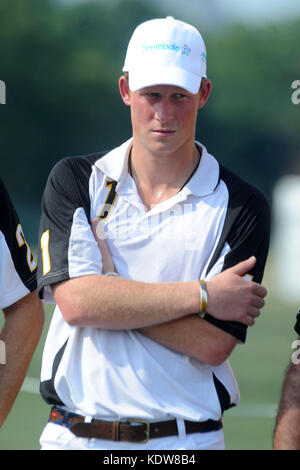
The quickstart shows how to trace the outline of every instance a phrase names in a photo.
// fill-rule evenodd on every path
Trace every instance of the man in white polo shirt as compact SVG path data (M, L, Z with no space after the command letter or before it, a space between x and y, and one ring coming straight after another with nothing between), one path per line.
M119 88L123 102L130 107L133 135L129 140L110 152L65 159L58 163L51 173L43 196L38 269L39 291L44 300L57 303L44 351L41 378L41 395L52 407L49 419L41 437L41 449L224 449L221 414L239 401L239 391L228 358L237 343L245 342L247 326L253 325L263 306L266 292L261 283L269 245L269 208L261 193L221 166L194 137L198 110L203 108L210 94L211 83L206 76L206 49L200 33L192 26L169 17L145 22L137 27L129 43ZM94 236L91 225L94 218L100 221L97 230L100 246ZM103 248L111 254L111 268L107 266L108 253L104 254Z

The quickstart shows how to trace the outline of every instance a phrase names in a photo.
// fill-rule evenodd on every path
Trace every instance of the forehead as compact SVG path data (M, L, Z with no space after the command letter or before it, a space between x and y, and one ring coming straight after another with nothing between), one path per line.
M185 89L177 86L160 84L158 85L154 85L145 87L139 90L137 90L137 93L141 93L154 92L163 94L167 93L168 94L173 94L175 93L180 94L184 94L194 96L189 92Z

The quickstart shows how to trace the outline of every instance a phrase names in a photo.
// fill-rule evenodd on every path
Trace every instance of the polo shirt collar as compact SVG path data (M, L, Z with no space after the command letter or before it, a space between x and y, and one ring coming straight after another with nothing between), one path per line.
M212 155L208 153L205 147L200 143L196 141L196 145L202 149L202 153L200 162L196 171L188 183L184 187L181 192L187 196L192 195L203 197L212 193L216 188L218 184L220 171L218 162ZM129 190L128 179L128 158L131 147L132 147L133 139L131 138L105 155L105 156L95 162L95 166L103 172L108 177L118 182L117 191L121 189L125 190L125 187ZM123 188L123 181L126 185Z
M182 191L187 195L191 194L199 197L203 197L213 193L217 186L219 182L220 172L219 164L215 158L210 154L208 153L206 148L202 144L195 140L195 144L202 150L200 162L196 171L188 183L184 187Z
M130 150L132 146L133 139L131 138L119 146L115 148L111 151L95 162L95 166L103 172L107 176L120 184L122 179L126 178L128 171L128 158Z

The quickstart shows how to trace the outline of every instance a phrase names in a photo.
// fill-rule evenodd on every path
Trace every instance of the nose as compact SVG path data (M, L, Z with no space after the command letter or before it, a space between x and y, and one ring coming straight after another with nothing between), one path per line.
M173 116L173 106L172 104L169 96L162 96L160 100L155 104L155 110L156 118L162 123L160 124L165 124L171 120Z

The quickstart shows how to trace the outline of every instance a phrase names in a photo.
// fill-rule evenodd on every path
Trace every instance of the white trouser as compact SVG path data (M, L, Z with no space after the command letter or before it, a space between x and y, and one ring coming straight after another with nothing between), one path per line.
M67 428L61 425L52 423L48 423L44 429L40 439L41 450L156 450L225 450L223 431L222 430L200 433L186 434L183 420L178 419L177 424L179 432L178 436L171 436L151 439L146 443L133 443L121 441L115 441L103 439L78 438Z

